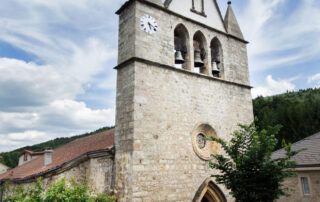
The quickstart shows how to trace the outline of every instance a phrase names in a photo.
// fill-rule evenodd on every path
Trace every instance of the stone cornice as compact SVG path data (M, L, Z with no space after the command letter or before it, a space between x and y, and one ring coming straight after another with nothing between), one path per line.
M197 77L204 78L210 80L224 83L232 85L237 86L243 87L248 89L252 89L252 86L247 85L235 82L229 81L223 79L210 76L203 74L192 72L188 70L183 69L179 69L169 65L167 65L152 61L137 57L133 57L129 59L117 65L117 66L113 68L117 70L123 68L124 68L128 65L133 64L131 63L138 62L143 63L149 65L155 66L156 67L163 68L178 72L190 75Z

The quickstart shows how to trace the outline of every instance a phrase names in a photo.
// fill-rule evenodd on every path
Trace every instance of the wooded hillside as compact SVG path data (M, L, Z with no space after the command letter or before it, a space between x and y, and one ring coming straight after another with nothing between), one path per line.
M278 124L282 125L282 128L277 138L279 140L278 149L281 145L281 140L284 139L288 142L296 142L306 137L314 134L320 131L320 89L308 89L306 90L301 90L297 92L290 92L283 94L275 96L265 97L259 97L253 100L254 114L257 118L256 125L261 128L265 128L268 126L274 126Z

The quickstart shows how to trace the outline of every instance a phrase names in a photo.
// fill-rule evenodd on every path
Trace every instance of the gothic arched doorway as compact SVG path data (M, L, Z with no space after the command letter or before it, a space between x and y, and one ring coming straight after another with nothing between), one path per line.
M227 202L226 198L223 193L218 186L209 179L207 179L200 187L194 198L193 202Z

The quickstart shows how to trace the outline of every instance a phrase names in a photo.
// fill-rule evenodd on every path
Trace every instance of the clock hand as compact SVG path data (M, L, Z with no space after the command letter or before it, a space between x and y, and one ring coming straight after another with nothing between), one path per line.
M149 21L148 24L151 30L151 26L153 29L154 30L156 31L156 29Z

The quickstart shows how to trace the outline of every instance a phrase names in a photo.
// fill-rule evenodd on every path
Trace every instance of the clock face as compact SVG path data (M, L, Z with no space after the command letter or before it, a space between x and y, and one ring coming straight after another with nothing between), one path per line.
M145 15L140 18L140 24L141 30L145 31L147 33L151 34L155 33L158 29L158 26L155 20L152 16L148 15Z

